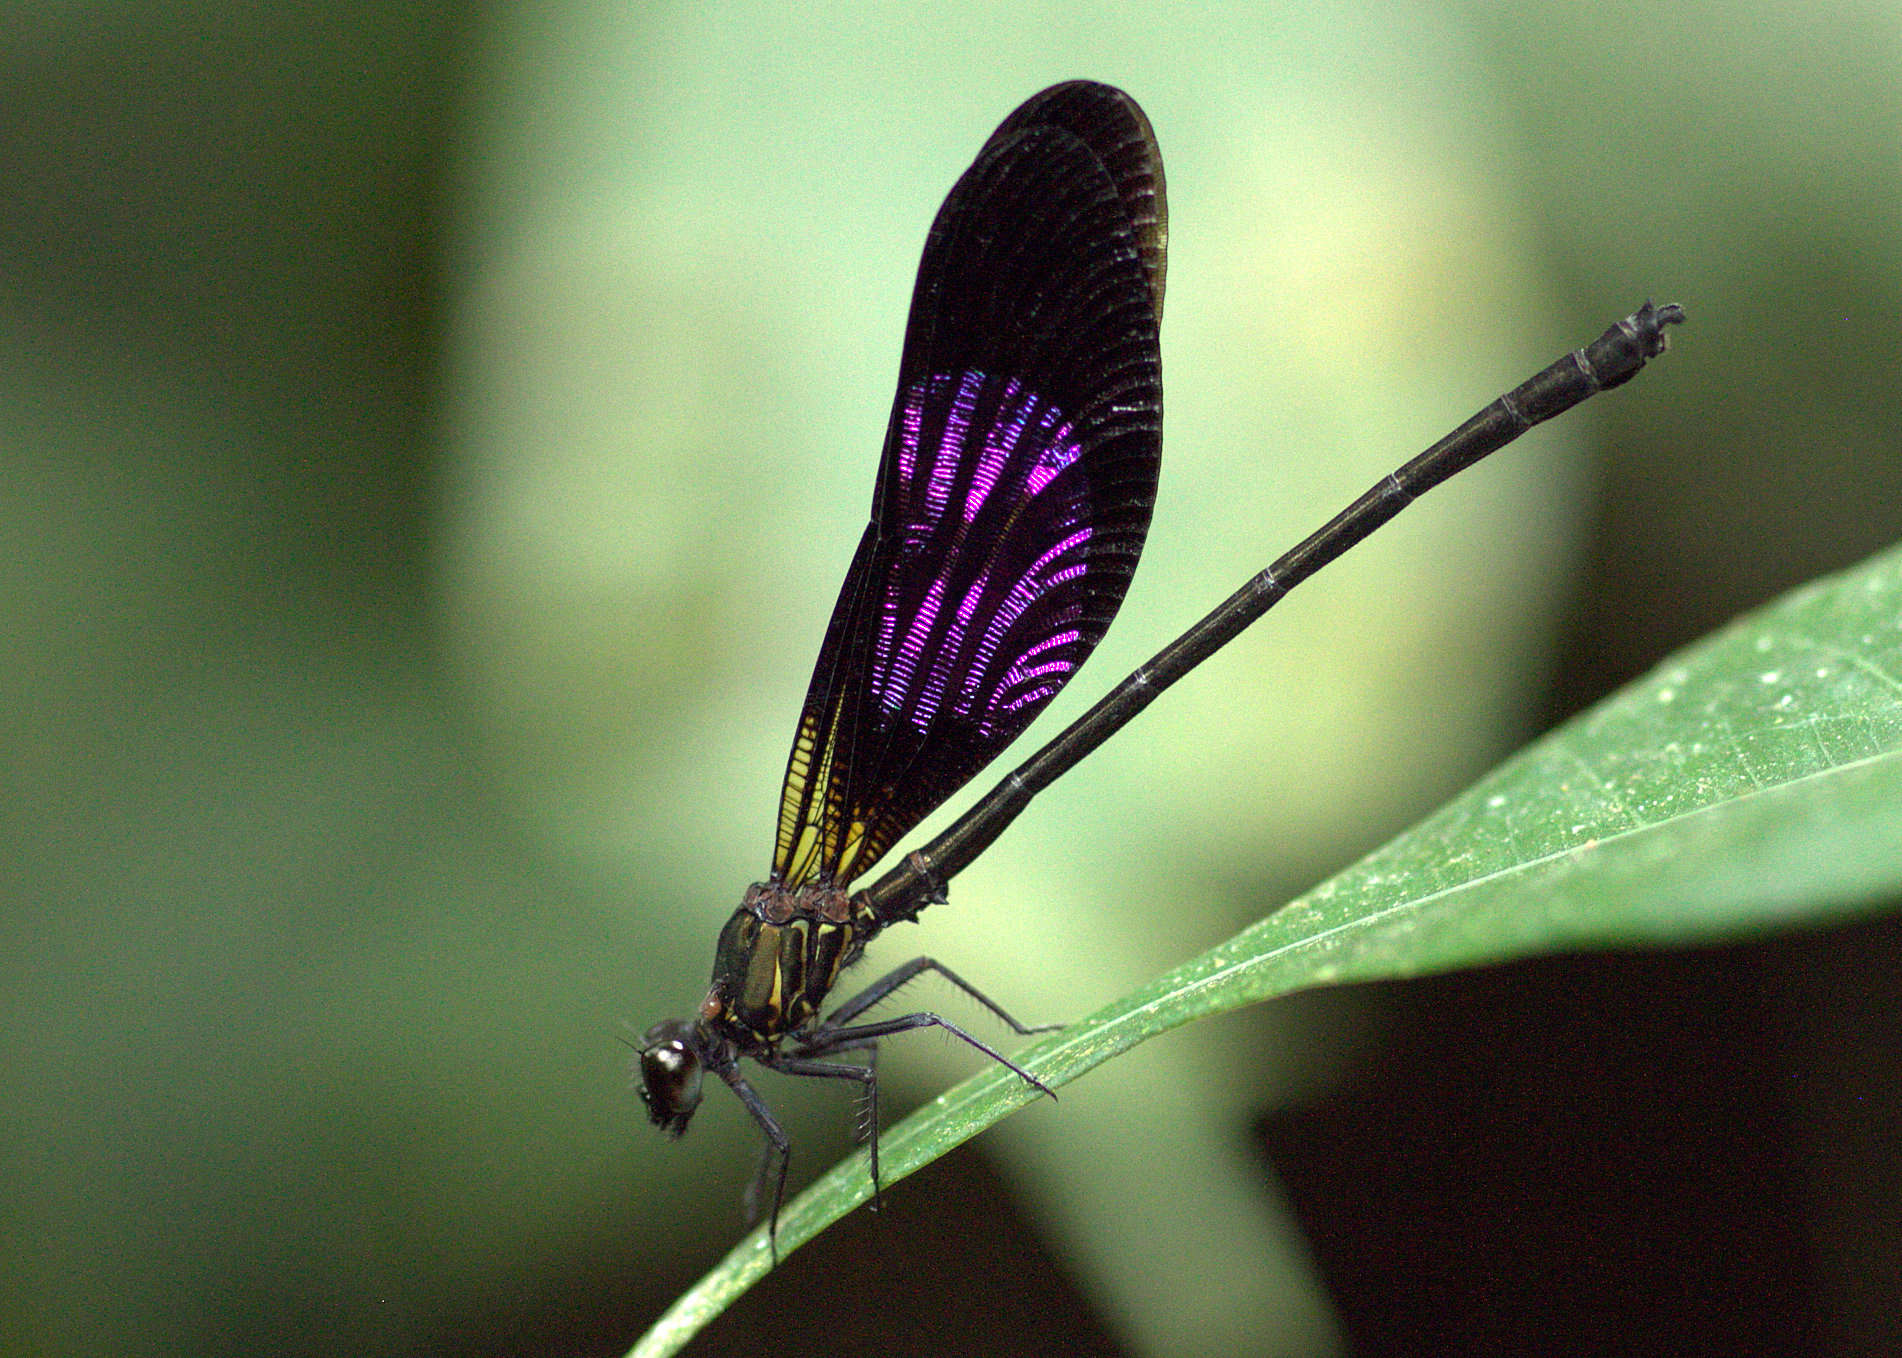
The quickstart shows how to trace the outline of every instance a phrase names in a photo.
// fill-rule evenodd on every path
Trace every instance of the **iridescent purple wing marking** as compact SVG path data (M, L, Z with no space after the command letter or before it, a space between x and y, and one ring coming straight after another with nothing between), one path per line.
M1146 118L1124 94L1104 86L1075 81L1038 94L1002 124L947 199L928 237L911 310L897 394L869 522L827 630L786 772L773 877L789 884L850 881L1008 745L1063 686L1100 640L1126 592L1148 525L1160 460L1161 387L1157 338L1164 274L1166 215L1160 156Z
M1058 478L1081 454L1072 425L1016 381L967 372L955 379L938 374L906 391L900 426L900 484L910 501L904 517L914 556L930 553L932 533L949 534L952 544L940 554L956 573L937 575L910 616L900 615L905 601L888 590L880 596L870 686L882 721L904 723L928 732L946 711L987 740L1020 709L1049 700L1076 664L1065 655L1080 639L1081 600L1070 586L1087 575L1092 527L1077 477L1059 485ZM925 479L917 476L928 412L944 412L943 433ZM1026 542L1021 522L1039 522L1062 534L1053 543ZM1032 562L1003 559L1011 546L1043 548ZM989 538L989 553L958 545L957 538ZM982 407L996 410L987 426L973 429L972 416ZM969 483L959 486L951 474L968 469ZM1035 616L1042 622L1025 634L1025 623Z

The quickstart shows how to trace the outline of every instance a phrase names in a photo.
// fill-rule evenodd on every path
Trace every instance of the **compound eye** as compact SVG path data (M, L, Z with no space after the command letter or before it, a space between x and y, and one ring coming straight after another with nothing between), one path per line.
M673 1138L683 1134L701 1099L702 1063L683 1030L685 1025L664 1022L649 1031L638 1059L641 1079L640 1093L652 1122Z

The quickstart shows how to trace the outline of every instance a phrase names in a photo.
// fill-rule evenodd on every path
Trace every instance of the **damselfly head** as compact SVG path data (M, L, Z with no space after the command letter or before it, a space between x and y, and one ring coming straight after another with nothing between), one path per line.
M645 1033L638 1058L641 1080L639 1091L652 1122L674 1139L682 1135L701 1101L702 1062L694 1040L694 1024L681 1020L667 1020L654 1025Z

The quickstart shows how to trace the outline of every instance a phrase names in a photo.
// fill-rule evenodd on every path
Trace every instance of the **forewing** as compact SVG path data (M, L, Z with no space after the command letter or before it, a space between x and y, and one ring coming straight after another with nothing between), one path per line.
M1146 119L1125 94L1079 81L1038 94L1001 125L945 202L926 241L872 513L825 635L787 770L773 872L777 880L846 882L866 870L904 833L997 755L1058 692L1099 641L1126 593L1151 515L1160 458L1161 390L1158 345L1166 219L1160 158Z

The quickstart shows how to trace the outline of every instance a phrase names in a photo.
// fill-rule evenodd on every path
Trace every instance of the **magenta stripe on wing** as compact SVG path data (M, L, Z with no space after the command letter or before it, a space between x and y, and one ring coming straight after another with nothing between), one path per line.
M1079 475L1059 479L1080 457L1073 427L1061 410L1013 378L968 372L934 374L909 386L899 412L896 503L902 507L900 560L887 577L877 607L871 687L881 709L923 732L946 709L990 735L1001 712L1015 713L1052 695L1077 662L1060 651L1080 640L1087 547L1091 539L1089 488ZM1012 635L1020 623L1033 629L1030 635ZM1013 657L999 673L999 652Z

